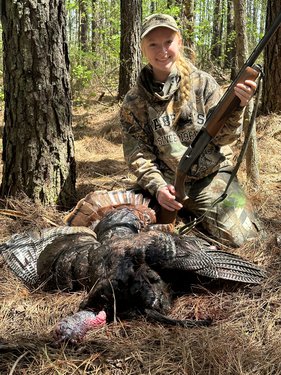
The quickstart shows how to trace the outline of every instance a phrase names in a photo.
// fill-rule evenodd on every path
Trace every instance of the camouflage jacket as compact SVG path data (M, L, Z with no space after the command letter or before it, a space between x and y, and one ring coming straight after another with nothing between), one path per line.
M176 70L172 71L164 86L153 82L152 71L149 64L142 69L137 85L128 92L124 99L120 114L123 138L124 157L131 171L136 175L138 184L153 195L162 187L174 182L176 169L183 154L205 122L207 114L218 102L222 94L222 90L215 80L208 74L192 66L191 76L191 91L189 101L183 103L180 116L176 121L173 111L173 101L177 99L180 77ZM200 179L222 168L231 166L232 151L228 145L237 140L240 135L243 110L237 110L226 123L219 133L208 145L193 168L187 182L193 179Z

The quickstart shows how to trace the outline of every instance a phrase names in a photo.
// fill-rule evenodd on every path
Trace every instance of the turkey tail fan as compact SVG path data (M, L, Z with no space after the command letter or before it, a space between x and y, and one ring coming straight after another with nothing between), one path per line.
M143 194L135 192L134 190L117 190L113 191L99 190L100 191L91 192L86 195L86 197L80 200L72 211L67 215L65 219L65 223L70 226L90 226L94 222L99 220L103 217L105 209L115 207L122 205L145 205L147 208L151 200L148 198L143 196Z
M192 328L197 327L208 326L212 323L212 319L210 318L199 320L187 319L183 320L170 318L167 316L155 310L149 309L145 309L145 313L148 319L159 322L159 323L187 328Z
M8 241L0 245L0 252L5 262L12 271L26 286L31 287L35 286L39 280L37 269L37 260L44 249L57 238L66 234L71 234L81 232L86 232L91 233L94 238L96 237L93 231L88 228L74 227L60 227L48 229L30 231L30 232L14 234Z

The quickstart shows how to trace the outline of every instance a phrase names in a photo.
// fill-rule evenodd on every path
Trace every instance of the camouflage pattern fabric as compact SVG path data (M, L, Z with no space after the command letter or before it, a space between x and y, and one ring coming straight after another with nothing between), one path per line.
M256 237L261 227L260 223L255 215L251 204L242 188L239 184L237 178L232 181L227 192L227 197L221 202L210 209L210 205L224 192L227 183L232 173L220 171L193 183L187 184L186 192L189 198L184 204L183 216L185 210L197 217L201 216L207 209L207 213L201 224L203 228L208 233L215 239L222 243L236 247L241 245L247 240Z
M127 93L120 112L123 137L124 156L132 172L136 175L138 183L142 189L147 190L154 196L158 189L170 183L174 183L175 171L183 154L205 122L208 113L218 102L222 94L220 87L210 75L197 69L192 65L191 80L191 91L189 101L183 103L180 116L175 122L176 115L173 111L174 100L178 100L178 89L180 81L180 76L175 68L164 85L153 81L152 71L149 65L144 67L140 75L137 86L133 88ZM197 166L193 168L190 179L200 179L224 167L231 165L232 151L228 145L239 138L241 129L241 119L242 111L238 110L232 116L217 136L207 147L199 159Z

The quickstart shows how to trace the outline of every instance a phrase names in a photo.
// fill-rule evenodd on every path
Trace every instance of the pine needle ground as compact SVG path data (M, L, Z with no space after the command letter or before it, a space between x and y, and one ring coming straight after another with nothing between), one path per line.
M77 347L66 345L56 347L51 332L58 320L76 311L85 293L48 293L28 290L17 280L0 259L0 357L0 374L47 374L60 374L153 375L183 374L222 375L228 374L239 375L281 375L281 349L280 345L281 323L281 247L276 239L281 236L280 203L281 130L280 117L272 115L258 118L257 130L260 159L260 187L258 191L252 190L245 178L244 164L239 172L239 176L250 196L266 229L266 236L249 243L242 248L232 251L264 267L268 272L268 278L262 286L212 285L194 285L190 294L176 299L170 316L178 318L201 317L212 316L213 324L209 327L190 329L164 326L148 322L142 317L129 321L119 321L88 333L84 342ZM77 184L78 200L92 190L103 189L117 189L130 186L134 180L126 167L123 157L118 115L118 104L110 103L97 104L90 108L76 107L74 114L74 128L78 179ZM8 239L12 234L36 227L50 227L62 224L65 213L59 212L56 208L35 206L25 196L0 202L0 237L2 242Z

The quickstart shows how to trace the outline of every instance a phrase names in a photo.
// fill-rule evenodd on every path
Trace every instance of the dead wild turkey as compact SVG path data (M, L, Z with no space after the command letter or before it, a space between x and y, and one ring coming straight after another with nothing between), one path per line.
M171 227L156 226L154 212L148 206L148 201L141 200L136 204L136 194L126 192L127 199L120 206L116 199L117 192L114 196L115 204L103 207L102 203L108 195L95 192L93 210L87 203L87 214L83 213L83 224L92 225L93 230L84 226L70 226L11 236L10 240L0 246L0 252L10 268L29 286L41 285L44 290L56 290L71 291L86 289L89 293L80 306L80 311L73 315L62 320L55 329L55 334L58 341L67 340L79 342L90 328L106 323L106 316L109 321L113 319L115 312L122 317L130 314L141 313L160 321L189 327L210 324L209 320L187 320L181 321L170 319L165 315L171 309L171 290L166 283L173 284L173 272L181 272L187 276L191 273L215 279L224 279L247 283L259 284L266 275L259 267L232 254L219 250L197 237L180 236L169 232ZM85 199L83 203L79 202L74 211L67 216L67 223L79 222L80 210L85 204ZM169 274L171 279L163 281Z

